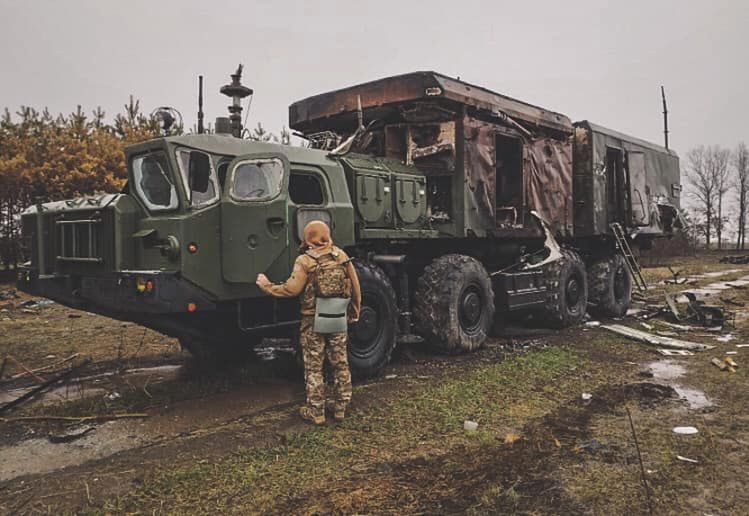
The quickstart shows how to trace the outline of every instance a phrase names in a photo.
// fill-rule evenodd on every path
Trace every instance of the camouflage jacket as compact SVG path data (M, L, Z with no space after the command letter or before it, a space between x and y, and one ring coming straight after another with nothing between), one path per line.
M318 263L312 255L314 251L299 255L295 261L291 276L282 284L271 284L261 290L275 297L295 297L300 295L301 315L315 315L315 291L313 283L313 271ZM359 316L361 301L361 292L357 274L346 253L333 245L333 253L339 263L349 262L345 265L348 278L347 286L348 294L351 299L349 310L350 317L356 320Z

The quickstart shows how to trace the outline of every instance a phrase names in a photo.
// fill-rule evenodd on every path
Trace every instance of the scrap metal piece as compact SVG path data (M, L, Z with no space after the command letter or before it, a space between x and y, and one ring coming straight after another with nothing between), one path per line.
M682 349L668 349L662 348L657 350L661 355L668 356L691 356L695 354L691 351Z
M662 347L700 351L707 350L715 347L699 343L655 335L650 333L625 326L617 324L610 325L602 325L601 327L631 339L636 340L648 344Z
M684 293L688 300L688 319L696 319L703 326L712 327L716 326L723 327L732 317L732 313L716 305L707 305L704 301L698 300L695 294L691 292Z
M545 219L540 216L535 210L531 210L530 214L538 220L542 227L545 235L545 240L544 245L549 251L549 256L540 262L533 264L526 264L525 269L532 269L541 267L547 264L558 260L562 257L561 248Z

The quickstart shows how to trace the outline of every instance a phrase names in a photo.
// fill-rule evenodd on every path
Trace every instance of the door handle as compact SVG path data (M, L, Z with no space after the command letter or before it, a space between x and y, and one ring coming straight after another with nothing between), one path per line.
M272 218L267 218L266 222L268 230L271 235L276 236L284 229L286 224L284 218L274 217Z

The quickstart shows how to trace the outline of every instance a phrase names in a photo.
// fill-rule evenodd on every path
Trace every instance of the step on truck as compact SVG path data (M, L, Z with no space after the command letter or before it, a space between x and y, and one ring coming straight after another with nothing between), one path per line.
M396 345L424 340L439 351L457 353L480 349L495 324L512 313L531 313L546 324L560 328L581 323L587 310L603 318L624 316L630 303L637 252L677 229L680 185L678 157L670 150L584 121L574 123L566 116L433 72L417 72L378 80L303 99L289 106L289 124L305 145L281 145L242 138L241 100L252 91L241 84L241 68L221 91L233 99L229 117L218 117L212 135L202 130L202 110L197 134L161 137L125 148L128 182L122 193L35 204L21 215L28 260L19 271L19 288L70 306L143 325L178 339L185 348L201 359L236 357L268 337L292 337L299 327L298 301L265 297L253 283L261 271L273 281L285 280L298 254L302 229L312 219L329 223L335 243L353 257L364 295L360 321L350 328L349 353L352 370L360 377L376 374L387 364Z

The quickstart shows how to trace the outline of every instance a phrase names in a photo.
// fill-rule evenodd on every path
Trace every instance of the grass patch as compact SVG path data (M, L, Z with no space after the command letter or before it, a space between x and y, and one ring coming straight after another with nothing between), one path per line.
M537 413L555 402L544 387L575 371L580 359L572 351L561 348L549 348L538 352L479 367L459 377L430 386L413 396L396 399L384 405L354 416L338 427L313 428L300 435L289 438L284 444L266 449L244 449L214 464L201 464L156 473L133 491L105 504L104 511L145 511L166 507L175 512L268 512L278 504L300 497L305 491L326 485L333 486L338 479L370 469L389 468L388 463L411 457L435 456L459 445L476 446L496 441L499 431L508 424L519 424L528 414ZM461 429L465 418L479 421L481 431L468 435Z

